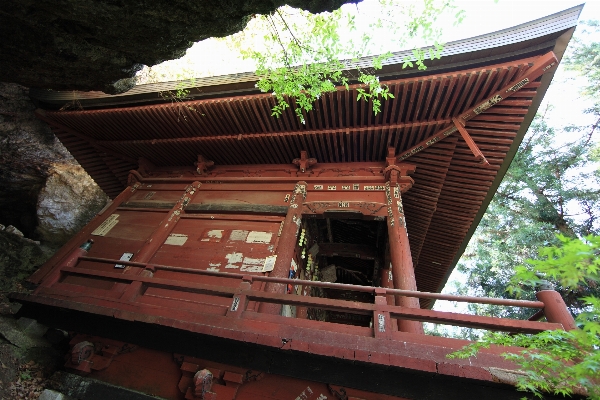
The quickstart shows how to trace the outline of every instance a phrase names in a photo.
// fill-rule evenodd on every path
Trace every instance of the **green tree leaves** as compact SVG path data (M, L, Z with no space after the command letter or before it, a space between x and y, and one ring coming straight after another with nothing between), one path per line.
M524 140L458 268L468 276L468 282L459 289L470 294L474 292L484 295L533 298L535 288L552 281L573 313L580 329L567 332L561 330L544 332L536 335L506 335L502 333L486 334L475 343L450 356L465 358L475 356L480 349L496 345L522 347L521 352L511 349L504 354L505 358L519 365L524 374L518 378L517 387L542 398L545 392L564 395L585 394L595 400L600 399L600 274L600 240L597 220L600 209L600 174L590 172L599 152L594 146L593 135L599 126L600 108L600 43L582 40L581 31L567 59L567 67L587 77L586 95L591 97L596 105L586 112L596 115L596 123L589 126L570 126L559 129L548 124L544 115L537 116ZM477 311L507 317L526 318L527 314L493 307ZM586 29L598 33L598 23L588 23ZM574 137L569 140L557 140L558 135ZM548 108L545 114L554 111Z
M587 79L587 84L583 90L582 94L593 100L594 105L584 112L595 116L595 122L592 126L593 131L597 130L600 126L600 42L590 40L598 37L600 33L600 21L585 21L580 24L578 35L574 40L575 44L574 48L566 59L565 64L568 69L576 71L582 76ZM590 158L595 161L600 161L600 146L596 144L593 148L590 154ZM600 175L600 171L596 172Z
M387 87L379 83L376 73L393 54L389 52L371 58L365 65L365 59L360 59L375 50L373 37L393 37L398 45L402 45L417 37L434 44L428 49L415 48L411 57L404 59L403 68L416 66L421 70L426 69L425 59L440 59L443 47L439 40L441 32L435 25L436 20L446 11L455 9L450 0L424 0L420 5L390 0L380 0L381 14L375 18L371 15L363 16L341 10L315 15L283 6L271 15L256 15L247 31L233 37L229 42L241 51L245 58L253 59L257 66L256 73L260 79L256 85L262 92L271 92L277 101L271 115L278 116L292 106L298 118L304 123L305 113L313 109L314 101L325 93L335 91L337 86L345 86L348 90L350 83L358 84L358 99L371 102L374 114L380 113L382 99L393 97ZM368 29L360 34L357 28L359 24L364 28L364 21L356 18L369 18ZM255 45L258 32L264 32L260 45ZM457 13L456 18L460 18L463 14Z
M576 71L581 75L587 78L588 84L585 89L584 94L591 96L597 99L600 92L600 42L596 41L589 41L600 33L600 21L583 21L578 28L578 35L574 39L574 44L573 49L565 61L565 65L570 69Z
M544 279L551 279L566 288L575 288L579 285L587 285L592 282L600 281L598 271L600 260L597 256L600 248L600 237L592 235L587 236L584 240L570 238L563 235L557 235L560 244L540 248L538 252L538 258L525 260L525 265L515 267L515 275L510 279L509 291L513 293L521 293L523 284L530 287L537 287ZM585 297L589 301L592 297Z
M576 393L587 394L590 399L596 400L600 399L600 298L593 296L587 296L581 299L583 311L575 318L580 329L566 332L562 330L544 332L534 335L521 334L512 336L496 332L486 335L477 342L449 355L449 358L466 358L476 356L479 350L495 345L520 347L524 349L516 353L512 350L503 354L504 358L513 362L521 368L524 374L518 378L517 385L519 390L527 391L542 399L544 392L566 395ZM559 244L541 248L537 259L527 259L525 265L517 267L511 281L511 291L518 293L523 285L534 286L547 278L552 278L561 284L566 290L576 290L580 285L595 286L600 282L598 269L600 250L600 236L590 235L583 239L571 238L559 235Z
M537 259L537 250L542 247L561 244L561 237L580 237L600 233L597 221L600 213L600 175L595 171L595 155L600 153L594 145L598 122L589 126L568 126L559 128L549 124L546 116L559 111L549 107L535 118L500 186L458 266L459 271L467 275L467 283L459 286L460 292L488 296L501 296L533 298L532 286L523 286L519 292L506 293L515 266L524 264L526 259ZM586 92L599 105L600 74L594 60L599 59L600 45L589 40L595 38L590 33L598 32L597 23L589 23L574 41L567 59L567 67L584 75L587 81ZM596 285L563 285L559 282L555 282L559 291L573 312L578 312L584 305L580 299L593 294L598 295L600 291ZM502 309L488 306L472 306L472 311L500 316L523 318L529 317L521 310ZM536 280L532 277L530 284Z

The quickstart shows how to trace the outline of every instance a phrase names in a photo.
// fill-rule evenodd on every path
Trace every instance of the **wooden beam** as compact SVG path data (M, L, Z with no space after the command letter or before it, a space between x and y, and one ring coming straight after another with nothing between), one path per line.
M464 125L455 118L452 118L453 122L455 126L458 130L462 137L465 141L477 160L482 164L490 168L490 165L486 158L468 133L464 127Z
M61 130L74 136L88 143L95 148L98 153L104 153L109 154L114 157L118 158L136 165L138 164L138 160L115 151L111 149L107 148L99 141L95 139L89 137L48 117L44 110L39 109L35 111L35 115L42 120L47 123L51 126Z
M217 136L203 137L196 136L192 137L182 137L157 139L111 140L99 141L104 145L126 145L149 144L157 145L162 144L178 143L179 144L201 142L213 140L225 141L232 140L240 140L258 138L285 137L301 135L314 135L319 134L323 135L357 132L368 132L380 130L387 130L426 127L451 123L451 119L442 119L438 120L409 123L403 123L347 128L334 128L318 130L304 130L300 131L296 130L289 131L271 132L248 134L222 135ZM48 122L54 124L53 120ZM311 155L316 154L311 151Z
M464 126L464 123L513 95L521 89L531 83L540 76L557 64L558 60L553 52L549 52L539 57L534 63L526 72L525 74L493 94L488 99L469 109L455 118ZM460 130L457 126L452 126L439 131L435 134L429 137L407 150L398 155L397 160L402 161L416 154Z
M319 255L323 255L329 257L339 256L340 257L349 257L362 259L373 260L377 257L376 250L373 246L371 246L360 244L334 243L319 243Z

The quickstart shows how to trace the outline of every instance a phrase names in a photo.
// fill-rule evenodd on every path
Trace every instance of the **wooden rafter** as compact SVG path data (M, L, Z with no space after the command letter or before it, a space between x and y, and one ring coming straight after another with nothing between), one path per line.
M486 100L471 108L454 118L455 125L444 129L429 137L407 150L398 155L397 160L402 161L427 148L460 130L459 125L464 126L465 122L480 114L509 97L528 85L557 64L558 60L553 52L549 52L539 57L532 66L524 75L511 82L500 90L496 92ZM468 136L465 129L461 134ZM470 149L472 145L476 147L474 142L469 145Z

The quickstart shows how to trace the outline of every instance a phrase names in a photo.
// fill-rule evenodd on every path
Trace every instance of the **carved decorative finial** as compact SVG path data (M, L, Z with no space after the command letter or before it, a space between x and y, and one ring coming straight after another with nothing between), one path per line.
M129 172L127 185L131 187L132 187L132 191L135 191L140 185L144 178L137 170L130 170Z
M309 170L311 166L316 164L317 160L314 158L308 158L307 153L305 150L301 151L301 157L293 160L293 164L297 165L299 168L301 173L305 173Z
M198 162L194 163L197 167L197 173L201 175L205 175L214 165L214 161L209 160L207 159L202 155L198 155Z

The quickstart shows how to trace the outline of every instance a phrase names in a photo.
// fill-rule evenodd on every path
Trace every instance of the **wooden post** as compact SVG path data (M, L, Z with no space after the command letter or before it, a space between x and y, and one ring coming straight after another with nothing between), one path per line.
M252 276L244 276L241 283L232 299L232 305L228 309L226 313L227 317L241 318L242 314L246 310L248 303L246 292L251 290Z
M384 307L388 305L386 298L386 292L381 288L375 288L375 310L373 313L373 332L375 338L387 339L391 338L393 329L391 327L392 325L389 312L383 310L379 307Z
M391 268L381 268L380 271L381 282L380 286L383 288L394 289L393 277L393 273ZM396 300L394 295L386 295L387 305L396 306ZM392 327L393 332L398 330L398 324L393 322Z
M199 191L201 183L197 181L190 185L186 190L180 199L162 221L160 225L146 241L132 261L143 263L149 262L171 233L180 218L180 216L184 211L184 207L191 202ZM112 290L117 291L123 291L120 299L124 301L133 301L142 291L142 282L133 282L128 285L117 283ZM139 274L144 270L141 268L132 267L123 273L134 274Z
M38 294L41 288L45 288L50 287L56 283L60 281L62 274L62 268L66 268L75 267L79 261L79 257L86 256L94 243L91 238L79 247L71 252L68 257L62 260L62 262L49 274L46 277L40 285L34 292L34 294Z
M297 239L301 224L302 205L306 197L306 182L301 181L296 184L284 222L278 244L276 254L277 256L273 270L269 274L270 277L284 278L289 278L289 272L297 243ZM259 307L259 312L273 314L277 315L281 314L282 305L262 302ZM267 283L264 290L269 293L285 293L287 285L278 283Z
M416 291L417 289L412 260L401 197L399 184L386 182L386 193L388 208L388 215L387 220L391 266L393 277L394 288L399 289ZM398 328L400 331L424 334L422 323L417 321L403 320L398 320ZM396 305L409 308L420 308L419 301L416 297L396 296Z
M543 312L548 322L561 323L566 331L577 329L577 327L573 318L560 294L554 290L541 290L536 293L536 298L540 301L544 303L544 307Z

